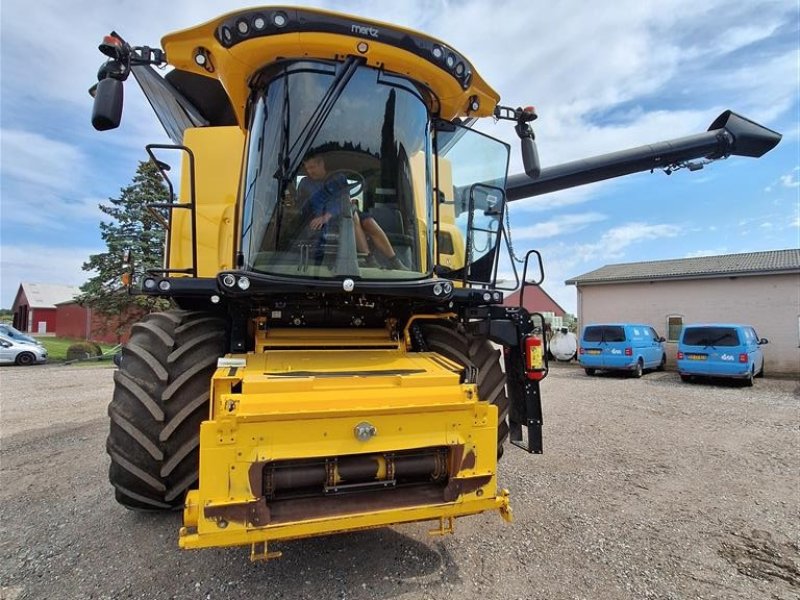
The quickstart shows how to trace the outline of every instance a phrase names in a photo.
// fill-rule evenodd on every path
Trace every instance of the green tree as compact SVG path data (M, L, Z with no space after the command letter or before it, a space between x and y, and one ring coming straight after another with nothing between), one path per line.
M119 198L109 198L110 205L100 204L99 209L112 219L100 223L101 236L107 247L105 252L93 255L83 264L82 269L96 274L80 287L82 293L77 298L78 302L89 306L109 315L131 315L130 319L120 319L117 335L127 329L129 320L138 320L141 312L161 307L164 301L149 297L128 294L120 278L125 270L123 259L125 251L130 251L133 268L133 282L140 281L147 268L161 268L163 261L165 231L147 208L148 204L169 202L169 191L153 162L144 161L139 164L131 185L121 189Z

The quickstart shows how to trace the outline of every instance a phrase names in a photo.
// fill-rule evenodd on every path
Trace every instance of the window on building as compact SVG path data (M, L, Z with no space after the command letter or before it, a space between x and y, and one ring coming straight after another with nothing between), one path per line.
M671 342L677 342L679 338L683 322L682 316L673 315L667 317L667 340Z

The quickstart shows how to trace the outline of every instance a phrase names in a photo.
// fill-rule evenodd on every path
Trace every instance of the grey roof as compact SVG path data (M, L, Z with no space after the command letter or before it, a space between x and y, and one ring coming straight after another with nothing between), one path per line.
M30 307L33 308L55 308L56 304L71 300L80 293L80 287L64 285L22 282L20 285L24 292Z
M615 264L605 266L565 281L566 284L593 284L642 280L681 279L706 278L715 276L754 275L772 273L787 273L800 272L800 249L781 250L655 261Z

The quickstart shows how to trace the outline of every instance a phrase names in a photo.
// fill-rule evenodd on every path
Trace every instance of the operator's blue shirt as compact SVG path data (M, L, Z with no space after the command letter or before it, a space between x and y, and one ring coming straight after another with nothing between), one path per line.
M313 218L327 213L334 217L338 216L341 212L342 200L347 193L348 185L346 178L341 174L335 174L323 180L315 180L307 176L298 184L298 195L306 201L304 210L309 212Z

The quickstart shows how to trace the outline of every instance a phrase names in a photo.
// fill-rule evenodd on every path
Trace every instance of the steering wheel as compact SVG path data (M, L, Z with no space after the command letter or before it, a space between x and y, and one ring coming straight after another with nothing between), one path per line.
M328 174L328 178L338 175L344 176L348 183L347 189L350 197L351 198L363 192L366 188L365 180L362 174L357 171L349 169L338 169Z

